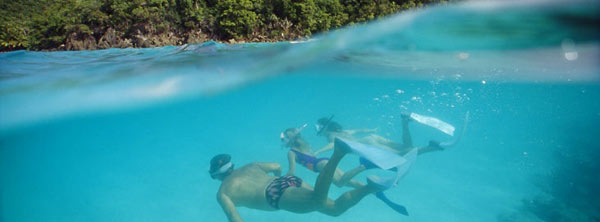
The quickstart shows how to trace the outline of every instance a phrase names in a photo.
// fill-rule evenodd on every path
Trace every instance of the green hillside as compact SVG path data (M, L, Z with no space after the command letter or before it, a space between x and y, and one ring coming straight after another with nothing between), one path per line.
M211 40L237 42L260 42L290 40L300 38L349 24L364 22L407 9L433 3L444 2L442 0L272 0L93 0L0 0L0 51L21 49L36 50L68 50L101 49L115 47L147 47L169 45L177 45Z

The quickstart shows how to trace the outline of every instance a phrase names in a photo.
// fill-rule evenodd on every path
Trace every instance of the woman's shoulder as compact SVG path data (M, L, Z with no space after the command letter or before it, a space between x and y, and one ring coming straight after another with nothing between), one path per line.
M305 149L291 148L290 151L296 153L300 153L306 155L313 155L311 149Z
M343 131L335 132L330 133L335 136L333 137L339 137L344 138L351 139L354 132L354 130L341 130Z

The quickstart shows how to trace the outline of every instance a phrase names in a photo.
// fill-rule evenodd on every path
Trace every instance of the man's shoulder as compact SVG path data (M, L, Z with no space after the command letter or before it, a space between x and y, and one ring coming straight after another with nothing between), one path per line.
M268 166L278 165L278 163L272 162L254 162L246 165L239 169L242 170L255 170L257 169L263 171L260 169L263 169Z
M237 169L237 171L242 171L254 168L259 167L259 163L255 162L251 163L249 163L242 166Z
M254 163L250 163L243 166L239 168L234 170L221 184L219 191L220 192L228 193L229 191L237 189L240 184L243 184L243 182L254 175L256 174L253 172L257 170L254 170L260 167Z
M247 165L251 165L253 167L259 167L267 165L272 165L276 164L274 165L280 164L276 162L255 162Z
M225 181L223 181L225 185L226 182L231 183L236 183L234 182L240 179L238 178L242 178L247 176L251 173L247 171L252 171L260 166L256 164L258 163L250 163L248 164L242 166L242 167L235 169Z

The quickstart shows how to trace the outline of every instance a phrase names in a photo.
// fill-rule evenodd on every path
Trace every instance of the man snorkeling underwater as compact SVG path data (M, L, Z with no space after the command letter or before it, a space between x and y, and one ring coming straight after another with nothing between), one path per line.
M335 200L329 199L328 194L338 164L345 155L351 152L353 148L341 140L334 140L334 151L328 162L319 174L313 188L297 176L281 176L281 166L277 163L253 163L245 165L238 169L234 169L234 165L231 161L231 156L226 154L218 155L212 158L209 172L212 178L222 182L217 195L217 199L228 219L232 222L243 221L235 208L240 206L267 211L285 210L296 213L305 213L317 211L330 216L338 216L356 204L367 195L380 191L386 188L368 180L368 184L348 191ZM269 175L270 172L275 176Z

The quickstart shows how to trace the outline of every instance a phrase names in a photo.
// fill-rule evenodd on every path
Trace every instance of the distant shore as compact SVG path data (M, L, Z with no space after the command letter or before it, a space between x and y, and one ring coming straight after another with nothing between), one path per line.
M115 48L147 48L169 46L178 46L188 44L202 43L210 41L233 44L239 43L262 42L273 42L290 41L306 39L310 36L302 36L296 35L287 37L283 36L279 38L260 38L248 39L244 38L238 39L232 38L227 40L212 37L199 31L184 33L172 33L174 32L163 33L156 35L141 35L133 36L132 38L122 37L117 34L114 29L109 28L98 40L93 36L89 36L81 37L76 35L68 36L65 43L55 48L43 49L43 51L66 51L89 50L93 50Z
M115 48L140 48L179 45L212 41L231 43L288 41L309 38L312 34L324 32L347 25L365 22L405 10L430 4L446 2L445 0L384 0L378 1L350 0L190 0L16 0L4 2L0 10L0 51L27 50L44 51L89 50Z

